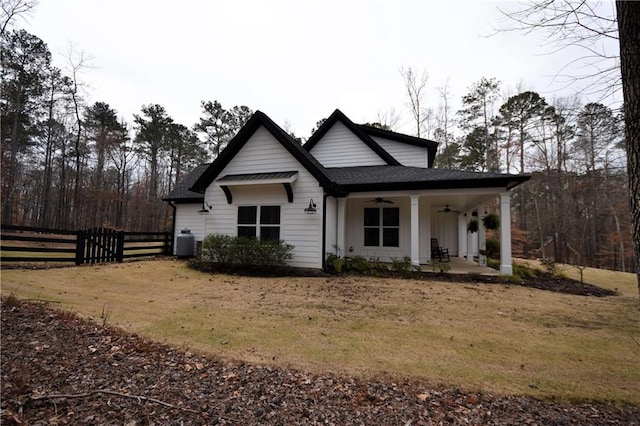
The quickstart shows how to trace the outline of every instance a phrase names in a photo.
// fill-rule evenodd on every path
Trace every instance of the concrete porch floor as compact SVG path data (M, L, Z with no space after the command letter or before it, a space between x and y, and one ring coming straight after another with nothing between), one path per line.
M499 276L500 272L492 268L484 266L480 266L477 262L469 262L464 258L451 256L449 264L451 268L447 273L454 274L473 274L484 275ZM421 270L425 272L434 272L430 264L421 264Z

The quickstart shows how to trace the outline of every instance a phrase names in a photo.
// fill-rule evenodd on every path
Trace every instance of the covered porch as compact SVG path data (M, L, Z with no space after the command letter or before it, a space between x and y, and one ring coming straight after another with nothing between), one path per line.
M342 198L326 197L326 251L338 250L344 256L359 256L389 262L394 258L410 257L412 264L422 267L426 271L431 270L431 239L436 238L439 246L449 250L451 273L478 273L512 275L511 237L510 192L504 188L470 188L464 189L366 192L352 193ZM482 223L486 205L498 199L500 222L505 225L500 227L500 272L485 267L487 258L480 254L486 247L486 233ZM477 232L467 232L468 223L476 219L479 224Z
M492 276L499 276L502 274L498 270L485 266L478 265L478 262L468 262L465 258L455 257L451 257L449 264L450 268L446 273L453 274L459 274L463 275L472 274ZM423 264L419 266L423 272L433 272L432 266Z

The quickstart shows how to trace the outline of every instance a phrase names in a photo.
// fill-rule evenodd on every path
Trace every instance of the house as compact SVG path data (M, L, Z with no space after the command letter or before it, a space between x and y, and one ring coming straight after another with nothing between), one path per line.
M359 255L384 261L409 255L414 265L431 262L431 238L437 238L440 246L448 248L451 255L473 259L484 246L484 230L474 233L467 233L467 222L484 215L484 204L499 197L501 223L510 224L510 190L527 180L529 176L432 168L437 150L437 142L354 123L337 109L302 147L261 111L257 111L212 164L197 167L164 199L175 207L174 230L189 228L199 242L208 234L219 234L281 239L294 246L291 267L322 268L328 251L347 256ZM501 226L501 273L511 274L511 239L509 226Z

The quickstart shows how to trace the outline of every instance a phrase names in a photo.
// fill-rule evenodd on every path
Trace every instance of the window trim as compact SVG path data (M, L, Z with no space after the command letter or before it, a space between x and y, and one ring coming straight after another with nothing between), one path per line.
M255 229L254 237L262 241L261 234L262 236L261 228L278 228L278 240L281 240L282 228L282 206L278 204L247 204L245 205L237 205L236 212L236 236L240 236L239 229L242 227L251 227ZM278 207L278 223L276 224L262 223L262 207ZM256 211L255 223L239 223L239 215L240 209L245 207L255 207Z
M394 248L400 248L400 207L364 207L363 214L363 247L371 247ZM397 211L398 221L398 225L384 225L384 209L393 209ZM384 236L385 230L390 230L392 229L397 230L397 237L398 245L385 245ZM366 229L378 229L378 245L366 245ZM365 225L366 221L365 218L367 209L378 210L378 225Z

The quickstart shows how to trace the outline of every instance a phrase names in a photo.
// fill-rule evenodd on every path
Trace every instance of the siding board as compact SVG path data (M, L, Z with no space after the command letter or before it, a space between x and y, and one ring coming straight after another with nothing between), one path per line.
M381 158L345 126L342 122L337 122L317 143L310 152L324 167L332 167L365 166L374 165L386 165L385 161Z
M377 143L398 161L405 166L428 168L428 152L427 148L420 147L379 137L372 137Z

